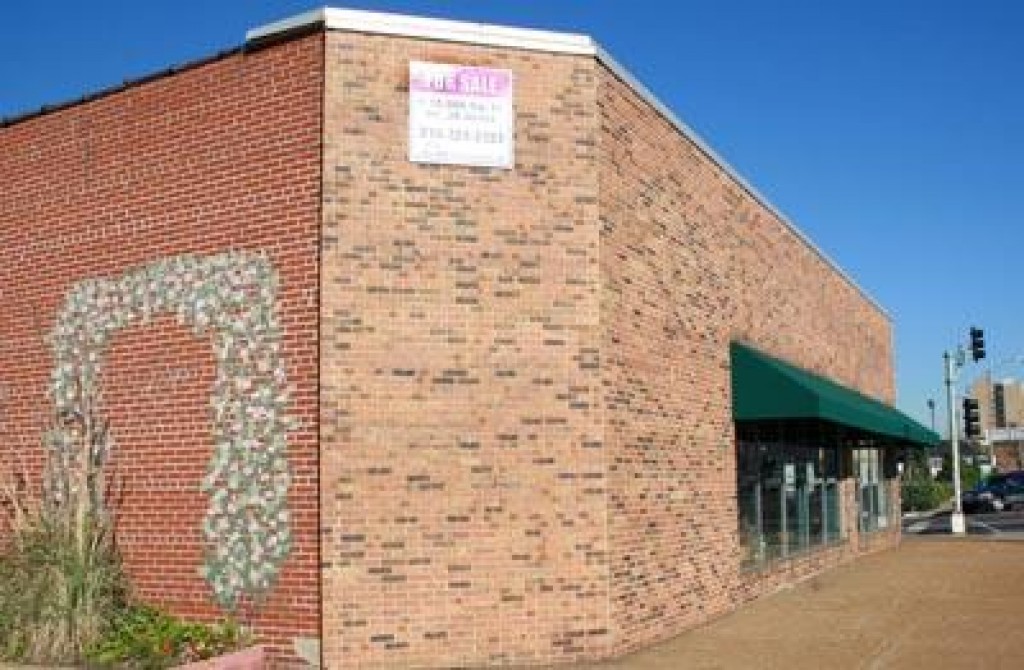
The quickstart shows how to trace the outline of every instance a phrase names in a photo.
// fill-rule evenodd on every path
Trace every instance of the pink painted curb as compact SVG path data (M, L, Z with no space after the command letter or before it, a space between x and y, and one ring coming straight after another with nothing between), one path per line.
M267 667L265 649L261 646L255 646L246 649L204 660L177 666L178 670L263 670Z

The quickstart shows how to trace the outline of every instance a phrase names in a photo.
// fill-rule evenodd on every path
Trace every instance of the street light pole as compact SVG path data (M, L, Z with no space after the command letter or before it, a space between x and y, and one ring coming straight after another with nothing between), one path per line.
M951 527L952 533L961 535L965 533L965 521L962 509L961 500L960 461L958 439L958 429L955 396L956 367L959 361L955 360L955 354L948 351L944 353L945 365L945 381L947 388L947 398L949 421L949 436L952 454L954 493L954 505L951 520Z
M930 411L931 427L932 431L935 432L935 408L936 404L934 399L927 399L927 405Z

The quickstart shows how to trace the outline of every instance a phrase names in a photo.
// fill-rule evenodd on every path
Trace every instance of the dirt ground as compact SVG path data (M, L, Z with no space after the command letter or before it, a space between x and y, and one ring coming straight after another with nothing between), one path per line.
M889 669L1024 668L1024 542L944 539L905 540L899 548L863 558L758 601L734 613L657 646L611 662L579 666L596 670L741 669Z

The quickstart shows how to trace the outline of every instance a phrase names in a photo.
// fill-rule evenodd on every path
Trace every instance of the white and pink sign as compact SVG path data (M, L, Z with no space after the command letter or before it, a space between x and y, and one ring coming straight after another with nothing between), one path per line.
M420 62L412 61L410 68L409 160L413 162L511 168L514 164L514 141L513 76L510 70Z

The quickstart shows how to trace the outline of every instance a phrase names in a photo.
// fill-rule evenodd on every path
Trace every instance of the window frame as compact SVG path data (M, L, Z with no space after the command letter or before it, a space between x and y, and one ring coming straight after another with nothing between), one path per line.
M775 563L829 548L845 541L841 483L844 475L844 461L835 427L820 422L804 421L800 422L745 422L736 424L736 466L737 524L742 568L756 570ZM773 508L778 512L770 523L765 512Z

